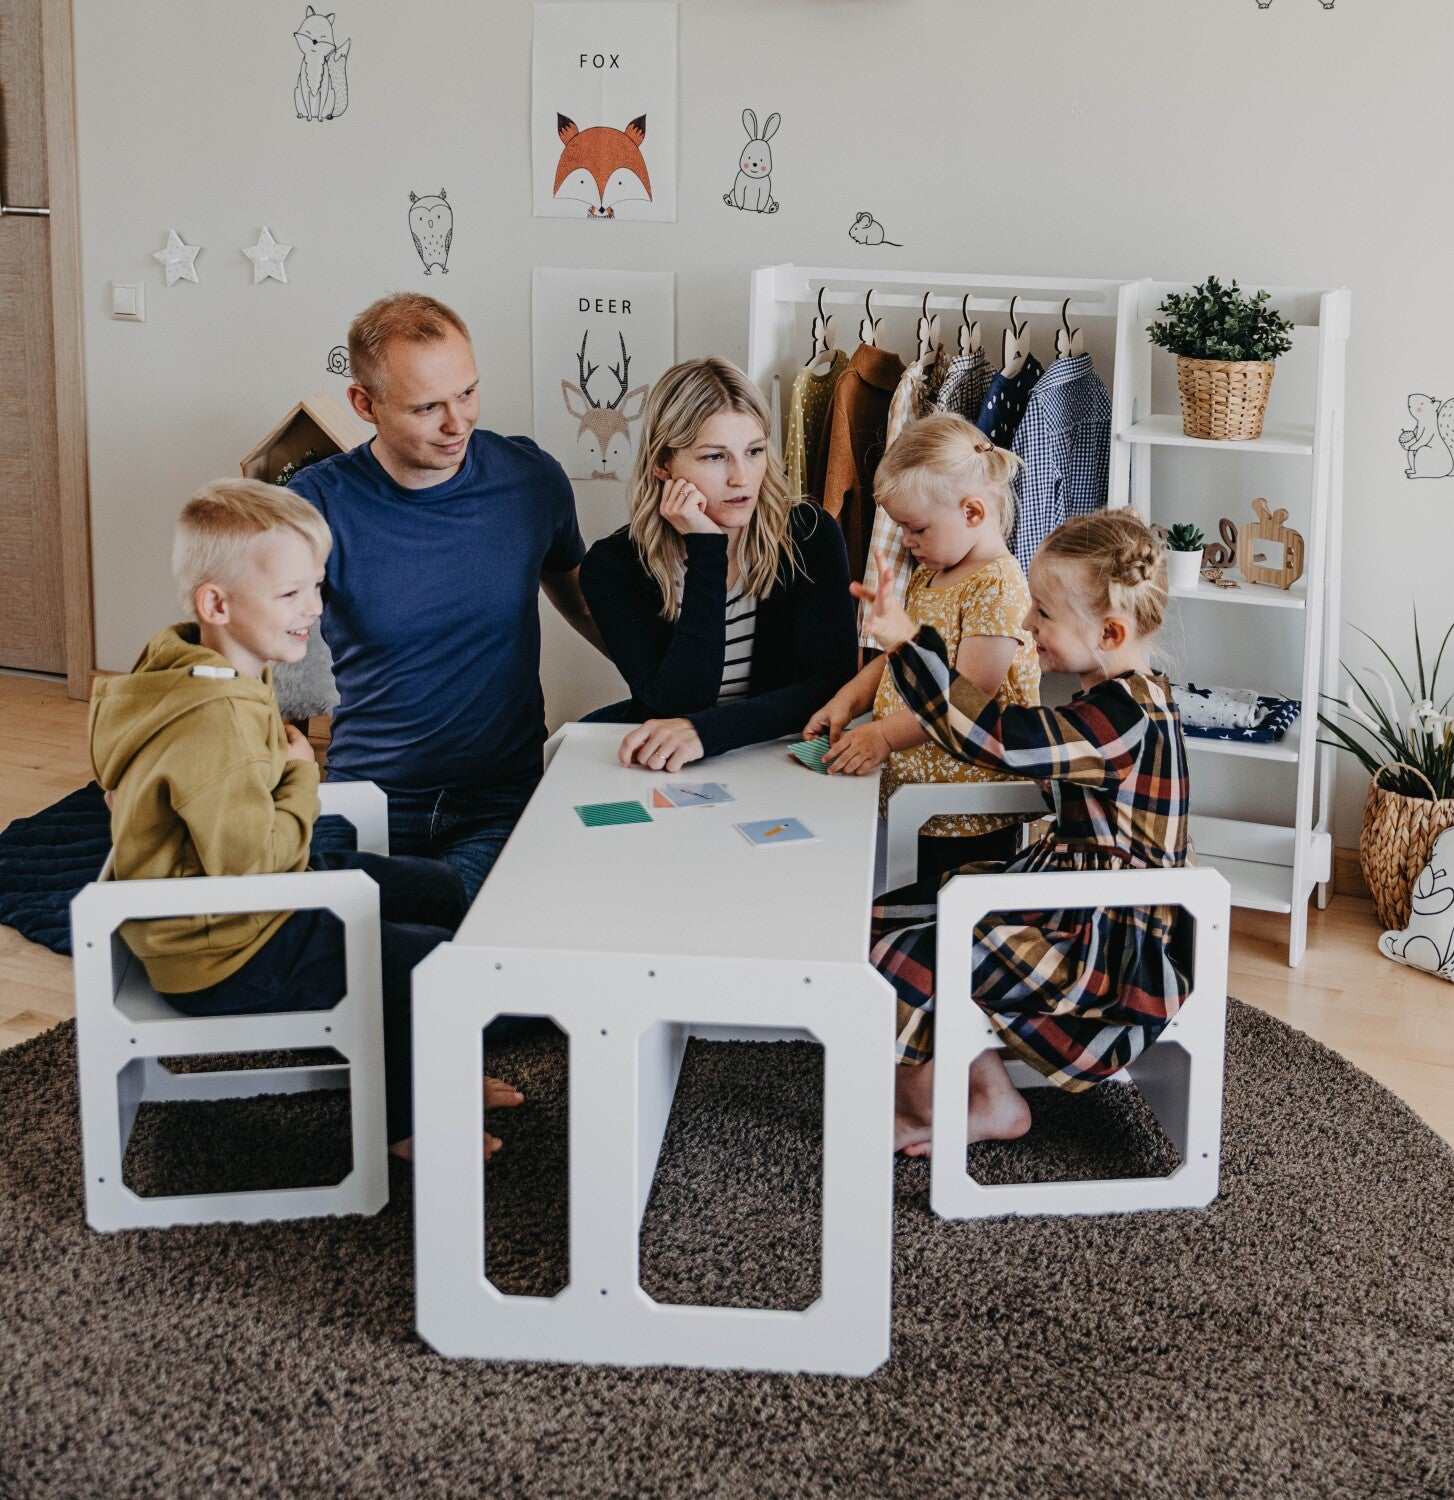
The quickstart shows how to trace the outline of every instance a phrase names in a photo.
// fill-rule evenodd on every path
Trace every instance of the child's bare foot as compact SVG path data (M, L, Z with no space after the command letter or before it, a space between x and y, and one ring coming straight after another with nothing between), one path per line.
M507 1107L516 1107L524 1104L524 1095L514 1086L496 1078L486 1075L484 1079L484 1108Z
M986 1052L978 1057L970 1069L967 1141L1010 1140L1024 1135L1031 1126L1031 1112L1024 1098L1014 1086L998 1052ZM929 1156L932 1143L932 1093L933 1063L898 1068L896 1079L895 1150L909 1157Z
M389 1148L390 1154L402 1160L413 1161L413 1148L412 1137L393 1143ZM484 1159L488 1162L502 1147L502 1141L486 1132L483 1136L483 1147Z
M1023 1136L1031 1126L1031 1111L1022 1094L1016 1089L998 1052L987 1052L979 1055L971 1066L967 1140L971 1143L987 1140L1011 1140Z
M918 1065L905 1064L896 1068L894 1150L909 1156L928 1155L931 1141L933 1062Z

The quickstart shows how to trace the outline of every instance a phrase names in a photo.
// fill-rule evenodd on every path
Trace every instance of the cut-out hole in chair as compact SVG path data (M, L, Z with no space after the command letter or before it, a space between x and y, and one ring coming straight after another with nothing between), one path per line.
M332 1089L227 1099L148 1102L140 1106L123 1162L123 1184L140 1197L169 1196L332 1186L344 1180L354 1168L350 1086ZM319 1049L306 1052L268 1052L160 1060L176 1075L339 1064L344 1061L335 1051ZM149 1060L136 1058L127 1068L142 1069Z

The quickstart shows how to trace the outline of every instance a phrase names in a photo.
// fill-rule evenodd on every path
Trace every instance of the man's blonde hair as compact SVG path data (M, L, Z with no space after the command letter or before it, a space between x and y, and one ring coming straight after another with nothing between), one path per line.
M377 300L355 317L348 331L347 342L352 379L376 399L382 399L385 389L384 352L388 344L397 339L418 343L434 342L446 338L451 328L469 340L468 328L458 314L438 300L418 292L391 293Z
M183 507L174 532L172 567L183 609L195 620L195 595L202 585L212 583L224 589L234 586L244 567L248 548L260 535L277 530L293 531L310 544L320 565L328 558L333 540L326 521L312 505L291 491L254 479L218 479L204 486Z
M790 494L781 460L769 439L773 419L759 390L745 373L726 359L709 357L684 361L668 369L653 386L645 408L635 461L627 486L629 533L662 596L661 616L674 622L681 608L681 571L685 558L685 539L662 517L660 507L665 485L652 471L668 465L673 452L692 447L705 421L725 410L750 416L761 428L767 448L767 464L756 506L744 530L739 558L743 592L765 599L780 577L799 571L801 564L791 533L791 515L801 498Z
M1013 534L1016 515L1014 479L1023 462L1009 450L995 446L979 429L962 417L951 413L933 413L910 423L887 449L874 475L874 495L877 503L922 499L955 506L972 495L992 510L1005 540Z

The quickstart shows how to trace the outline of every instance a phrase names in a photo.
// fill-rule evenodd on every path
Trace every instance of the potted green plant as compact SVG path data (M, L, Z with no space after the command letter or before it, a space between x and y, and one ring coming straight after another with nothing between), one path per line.
M1345 663L1341 664L1362 704L1325 694L1339 712L1318 715L1319 722L1335 738L1319 741L1352 753L1372 778L1364 808L1359 847L1360 865L1380 920L1386 928L1401 929L1408 925L1412 888L1440 833L1454 825L1454 715L1449 714L1453 697L1437 700L1439 670L1454 627L1446 631L1428 674L1414 610L1416 689L1384 648L1364 631L1359 631L1389 664L1407 702L1407 714L1400 710L1393 684L1376 668L1366 669L1383 691L1376 695Z
M1292 323L1270 305L1270 295L1265 289L1251 295L1242 292L1235 280L1225 287L1215 276L1185 293L1170 293L1157 308L1163 319L1147 328L1152 343L1176 354L1184 433L1193 438L1247 440L1259 437L1276 359L1291 348Z
M1189 523L1178 523L1168 529L1166 544L1167 552L1168 586L1173 593L1191 591L1199 586L1203 552L1204 537L1200 529Z

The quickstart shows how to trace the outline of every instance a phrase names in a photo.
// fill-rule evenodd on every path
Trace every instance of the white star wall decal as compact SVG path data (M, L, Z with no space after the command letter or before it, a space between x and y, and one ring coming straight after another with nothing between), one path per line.
M242 252L252 261L254 286L268 277L286 284L288 280L283 262L294 247L276 241L268 228L263 226L259 240L253 247L243 247Z
M201 247L186 245L175 230L169 230L168 242L165 248L152 254L165 269L167 286L171 287L178 279L185 279L197 284L199 280L195 266L195 259Z

